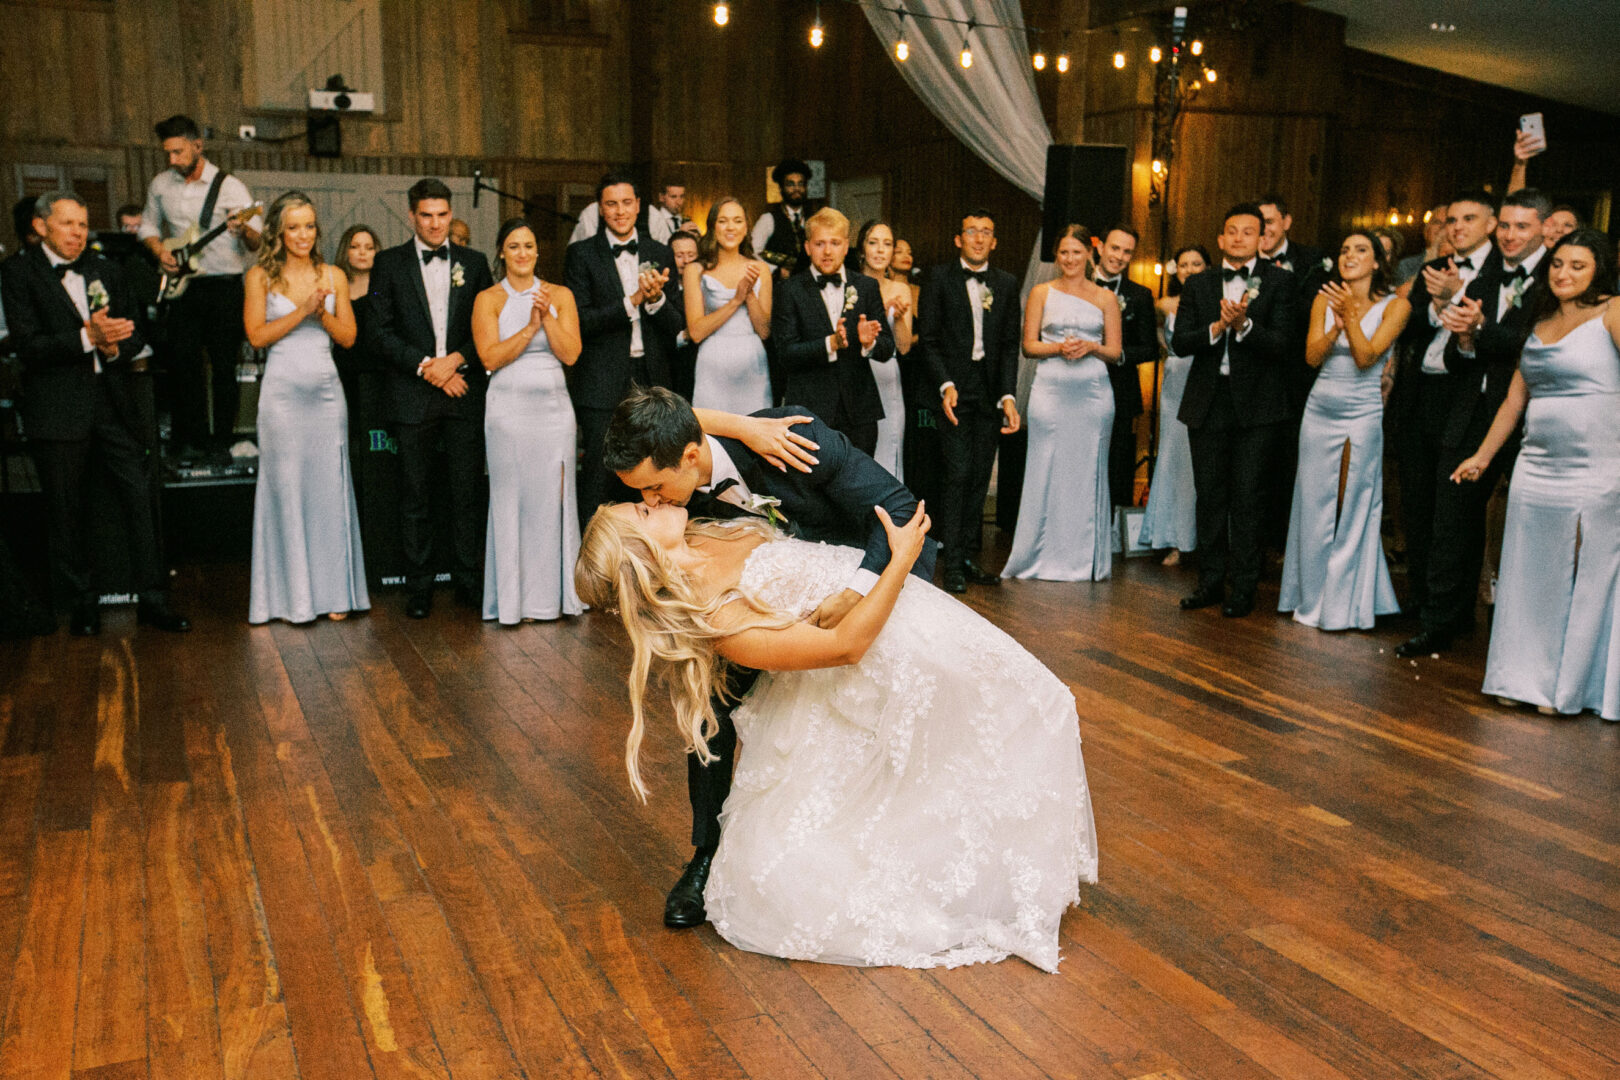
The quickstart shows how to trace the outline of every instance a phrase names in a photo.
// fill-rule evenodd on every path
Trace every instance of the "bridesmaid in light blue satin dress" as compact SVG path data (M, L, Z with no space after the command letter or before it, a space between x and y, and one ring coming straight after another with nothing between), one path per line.
M1193 358L1171 355L1165 358L1158 411L1159 434L1157 454L1140 536L1141 543L1152 549L1170 549L1163 560L1165 565L1178 565L1182 553L1196 550L1196 502L1188 429L1177 416ZM1163 335L1167 345L1172 336L1181 285L1192 276L1209 268L1209 256L1201 246L1186 246L1176 253L1172 294L1159 303L1164 317Z
M728 196L716 201L709 210L707 232L699 241L697 259L683 270L687 334L697 346L692 406L746 415L772 406L772 391L764 341L769 336L773 278L769 266L754 257L746 215L739 200Z
M255 492L249 614L251 624L280 619L297 624L324 614L336 620L370 607L348 448L348 410L333 355L333 344L347 349L355 344L356 328L345 274L321 260L315 208L303 193L289 192L275 201L268 214L258 263L244 277L244 323L249 343L268 349L258 406L259 469Z
M505 276L476 298L472 318L473 338L480 360L490 373L485 410L485 436L490 488L483 590L483 618L507 625L580 614L584 609L575 591L573 569L580 543L575 490L576 425L563 370L577 360L582 350L577 309L570 289L540 280L535 273L538 252L535 231L523 218L506 221L498 233L496 272Z
M1107 467L1115 404L1106 364L1122 362L1122 329L1117 297L1089 281L1090 237L1082 226L1068 225L1059 236L1055 258L1062 277L1034 287L1027 302L1024 329L1024 354L1039 361L1028 404L1029 444L1021 505L1011 551L1001 577L1064 581L1103 580L1111 574L1112 514Z
M1479 451L1460 465L1451 479L1474 483L1523 417L1524 436L1510 485L1494 617L1483 690L1508 703L1536 704L1543 713L1572 715L1591 709L1609 721L1620 721L1620 301L1611 296L1616 276L1612 243L1604 233L1581 228L1562 239L1549 256L1548 291L1505 400Z
M1298 439L1298 462L1278 607L1302 624L1325 630L1372 629L1377 616L1399 613L1382 543L1383 402L1380 380L1391 349L1410 316L1410 304L1393 293L1391 269L1380 241L1367 233L1353 232L1344 239L1337 260L1337 277L1327 282L1313 303L1306 350L1306 361L1319 370L1306 405Z
M886 275L894 257L895 241L891 225L875 218L865 223L860 230L852 257L856 270L878 281L886 313L895 341L895 355L892 362L870 363L885 415L878 425L878 441L872 457L886 470L903 481L904 442L906 415L902 376L902 357L908 354L913 344L912 293L907 281L891 279Z

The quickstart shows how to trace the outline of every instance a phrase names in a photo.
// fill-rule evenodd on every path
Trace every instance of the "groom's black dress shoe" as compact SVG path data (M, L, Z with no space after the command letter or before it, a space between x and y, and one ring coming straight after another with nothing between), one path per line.
M137 624L172 633L184 633L192 629L189 619L170 608L166 600L143 600L137 603Z
M969 559L963 566L963 574L967 583L982 586L999 586L1000 578L996 575L988 573Z
M709 876L715 854L715 849L698 849L667 897L664 915L664 924L671 928L689 928L702 925L707 919L704 903L704 888Z
M967 592L967 581L964 571L958 568L954 568L945 571L943 579L943 591L954 594L963 594Z
M1396 657L1407 658L1433 654L1444 651L1452 647L1453 635L1447 631L1429 629L1422 631L1396 647L1395 651Z
M432 593L415 593L408 597L405 606L405 614L412 619L426 619L432 611Z
M1222 616L1229 618L1240 618L1245 617L1254 611L1255 604L1255 598L1253 593L1249 593L1235 596L1222 606Z
M1182 598L1179 602L1180 609L1185 611L1196 610L1221 604L1223 600L1224 590L1218 586L1209 588L1199 588L1193 593Z

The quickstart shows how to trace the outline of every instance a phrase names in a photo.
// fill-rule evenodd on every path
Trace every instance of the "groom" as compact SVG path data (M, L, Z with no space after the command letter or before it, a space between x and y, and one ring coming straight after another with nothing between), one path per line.
M889 560L887 535L873 507L882 505L897 526L912 519L918 501L903 485L842 434L813 417L794 431L817 445L817 463L807 472L778 470L737 440L706 435L687 400L664 388L635 389L616 407L606 432L603 463L627 485L640 491L648 504L671 503L687 507L692 517L734 518L752 512L758 496L780 500L776 508L788 529L802 538L864 549L865 556L844 590L824 602L809 618L819 626L833 627L874 584ZM758 672L732 668L724 700L717 694L713 702L720 729L708 745L715 758L706 765L694 754L687 756L689 792L693 808L695 855L669 895L663 921L672 928L694 927L705 922L703 891L719 839L719 814L730 788L736 738L730 709L751 687ZM926 581L932 578L937 545L930 538L911 571ZM752 414L776 418L807 415L802 408L776 408Z

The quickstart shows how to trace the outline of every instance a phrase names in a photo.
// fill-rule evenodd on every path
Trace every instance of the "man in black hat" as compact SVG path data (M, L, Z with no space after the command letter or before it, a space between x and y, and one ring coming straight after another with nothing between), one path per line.
M751 237L755 251L778 268L779 277L784 280L791 274L803 271L809 264L805 256L805 222L818 208L810 205L807 200L811 169L805 161L789 158L779 163L770 174L781 192L781 201L770 204L755 224Z

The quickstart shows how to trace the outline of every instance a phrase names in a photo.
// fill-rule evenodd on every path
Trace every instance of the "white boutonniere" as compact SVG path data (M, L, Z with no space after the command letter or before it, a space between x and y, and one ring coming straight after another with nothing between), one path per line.
M639 273L656 273L660 270L657 265L649 261L643 261L638 266Z
M1250 278L1242 297L1243 303L1250 303L1256 298L1260 290L1260 283L1258 275Z
M845 286L843 311L846 312L853 310L858 302L858 293L855 287L851 284Z
M779 510L782 501L777 497L759 494L751 494L744 508L756 515L765 517L772 526L780 528L786 520Z
M1509 298L1509 306L1513 309L1519 308L1531 281L1527 277L1516 279L1510 287Z
M1324 256L1321 263L1322 269L1329 272L1333 271L1333 259L1329 256Z
M994 294L992 289L986 284L981 287L981 308L986 312L991 311L994 299Z
M1122 294L1118 294L1116 298L1122 319L1126 312L1128 304L1127 298Z
M464 266L459 263L452 265L450 279L453 287L461 287L465 285L465 277Z
M91 311L107 308L110 303L109 295L101 279L94 279L89 282L87 288L87 300Z

